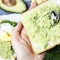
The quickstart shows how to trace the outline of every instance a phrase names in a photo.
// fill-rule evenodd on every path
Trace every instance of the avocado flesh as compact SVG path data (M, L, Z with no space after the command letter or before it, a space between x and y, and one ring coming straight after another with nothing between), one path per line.
M4 41L0 39L0 56L3 57L3 58L8 60L9 59L15 58L14 57L14 55L15 53L13 49L11 40L8 41L8 39L5 41ZM18 24L15 22L14 22L7 20L3 20L1 21L0 19L0 26L5 23L8 23L14 27ZM3 37L3 39L4 39L4 38Z
M51 16L51 12L54 11L57 13L60 11L60 5L58 4L60 1L60 0L51 0L49 1L48 1L44 3L29 11L28 11L22 15L21 19L24 26L30 39L30 41L32 45L32 47L36 54L37 53L38 54L43 52L51 48L52 48L57 45L60 44L60 30L59 32L60 28L60 21L54 26L55 23L54 22L50 17ZM56 2L57 1L59 2Z
M21 13L26 10L26 6L24 2L20 0L16 0L16 5L12 6L8 6L2 3L2 0L0 0L0 7L5 10L11 12Z
M4 41L0 39L0 56L6 59L13 58L14 56L14 51L12 47L12 43L9 41Z

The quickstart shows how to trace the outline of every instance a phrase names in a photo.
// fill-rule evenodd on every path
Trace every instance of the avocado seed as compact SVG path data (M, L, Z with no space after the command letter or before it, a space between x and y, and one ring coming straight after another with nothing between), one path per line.
M2 0L2 3L8 6L12 6L16 5L16 0Z

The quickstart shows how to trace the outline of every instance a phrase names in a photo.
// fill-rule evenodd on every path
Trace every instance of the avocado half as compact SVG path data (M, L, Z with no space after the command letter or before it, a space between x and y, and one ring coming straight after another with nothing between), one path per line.
M8 40L8 37L6 41L5 42L3 37L2 39L0 38L0 58L2 58L3 60L15 60L16 59L15 53L13 47L12 47L12 41L11 40ZM0 21L0 28L2 24L5 24L7 23L14 27L18 24L16 22L13 22L8 20L2 20L2 21ZM1 34L1 32L0 33ZM4 29L4 28L3 28ZM1 36L1 35L0 35ZM2 40L3 39L3 40Z
M40 5L39 5L36 7L24 13L21 18L23 24L26 30L30 40L32 47L34 51L34 52L38 54L43 52L54 47L55 47L55 46L60 44L60 2L59 4L60 0L50 0L48 1L47 1L44 3Z
M24 0L10 0L12 1L6 0L0 0L0 7L5 10L11 12L21 13L25 11L26 9L26 4L22 1ZM9 1L9 2L8 3L8 1ZM15 3L14 4L14 2L15 2Z

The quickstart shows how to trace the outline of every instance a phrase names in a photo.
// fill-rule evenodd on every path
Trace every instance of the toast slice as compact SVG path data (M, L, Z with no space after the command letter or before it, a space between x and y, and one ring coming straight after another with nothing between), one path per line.
M34 51L34 52L38 54L43 52L54 47L59 44L60 44L60 20L59 22L60 18L60 13L59 15L60 7L60 2L59 4L60 0L50 0L48 1L47 1L44 3L40 5L39 5L36 7L24 13L21 18L23 24L26 30L30 40L32 47Z

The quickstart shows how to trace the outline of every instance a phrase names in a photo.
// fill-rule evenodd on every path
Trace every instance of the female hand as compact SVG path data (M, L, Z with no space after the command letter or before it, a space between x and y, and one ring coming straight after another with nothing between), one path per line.
M12 44L16 54L17 58L17 60L43 60L44 58L45 53L43 53L39 55L35 54L33 50L28 36L26 31L25 30L24 26L23 25L21 21L15 28L13 32L12 40ZM31 9L37 6L38 4L35 2L34 2L29 9Z

